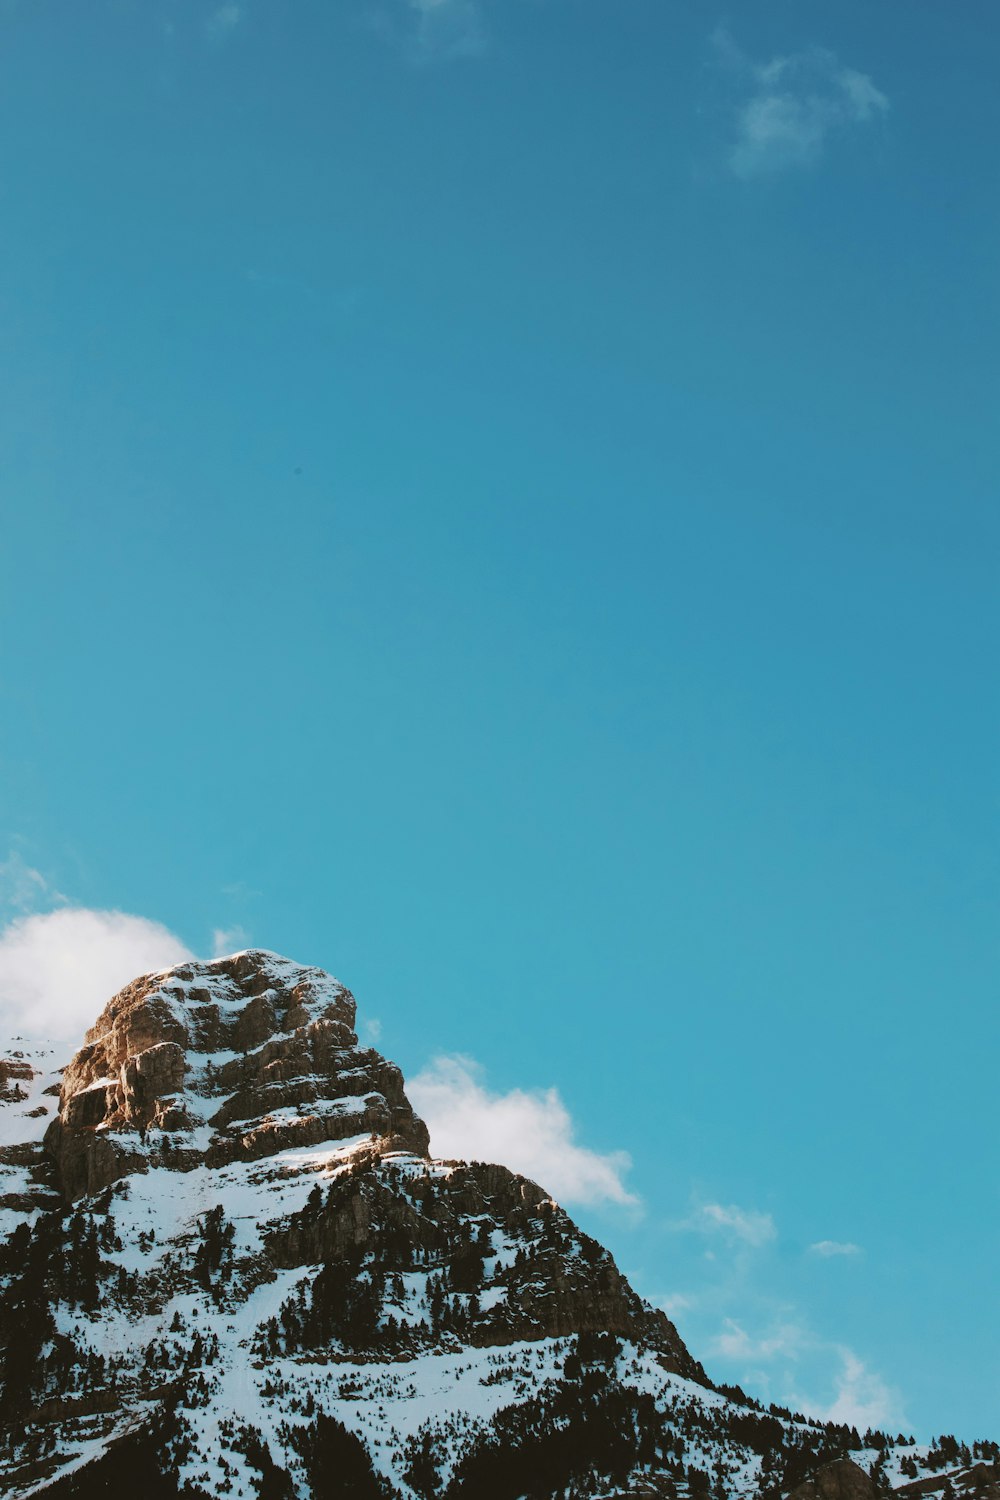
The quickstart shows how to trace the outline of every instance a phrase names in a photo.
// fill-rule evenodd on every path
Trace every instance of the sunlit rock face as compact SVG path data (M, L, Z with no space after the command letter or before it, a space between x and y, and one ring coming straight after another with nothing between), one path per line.
M63 1074L58 1116L46 1133L45 1144L56 1165L59 1186L69 1201L99 1191L121 1176L166 1162L180 1170L264 1157L289 1148L369 1134L393 1148L427 1154L428 1132L407 1102L400 1071L374 1050L360 1047L354 1029L356 1006L352 994L332 976L261 951L250 951L212 962L187 964L133 981L109 1002Z

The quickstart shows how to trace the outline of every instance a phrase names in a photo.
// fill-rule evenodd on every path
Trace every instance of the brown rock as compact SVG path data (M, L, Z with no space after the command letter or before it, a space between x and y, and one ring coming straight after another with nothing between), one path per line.
M0 1058L0 1103L19 1103L28 1097L28 1089L24 1085L29 1084L34 1076L34 1068L24 1058Z
M424 1155L428 1151L428 1133L406 1099L400 1070L372 1050L359 1048L353 1028L356 1008L349 991L328 975L256 950L209 963L194 963L136 979L109 1002L63 1075L59 1112L44 1138L67 1199L98 1191L128 1172L142 1170L166 1148L151 1136L170 1136L171 1163L182 1169L266 1156L288 1149L368 1134Z
M850 1459L842 1458L825 1465L819 1469L807 1480L790 1492L788 1500L875 1500L877 1493L875 1486L868 1474Z
M566 1214L536 1184L501 1166L457 1163L424 1178L408 1176L404 1192L394 1178L392 1160L372 1151L366 1160L357 1156L351 1175L339 1183L317 1213L295 1215L267 1238L268 1257L275 1267L286 1269L338 1260L353 1251L376 1251L381 1262L394 1246L419 1247L433 1262L445 1261L470 1221L504 1231L522 1243L528 1253L499 1275L504 1292L465 1332L469 1344L488 1347L586 1332L609 1332L656 1349L663 1367L704 1382L704 1371L688 1352L674 1326L662 1312L648 1308L627 1284L610 1255L578 1231Z

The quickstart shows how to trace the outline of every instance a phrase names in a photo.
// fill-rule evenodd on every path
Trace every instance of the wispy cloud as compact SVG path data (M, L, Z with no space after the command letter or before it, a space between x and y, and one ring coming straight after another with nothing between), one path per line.
M466 1057L440 1057L407 1084L407 1093L429 1126L432 1148L439 1155L464 1159L499 1161L540 1183L561 1202L637 1207L638 1200L625 1186L624 1177L631 1163L625 1152L598 1153L577 1143L574 1122L556 1089L495 1093L486 1088L482 1067Z
M485 24L479 0L409 0L410 7L417 17L419 50L427 57L450 57L479 55L485 50L486 40Z
M767 1390L774 1385L786 1402L824 1420L855 1425L860 1429L908 1426L901 1395L848 1346L819 1337L788 1307L783 1315L771 1319L755 1333L734 1318L727 1316L709 1346L713 1356L740 1365L740 1380ZM796 1366L808 1366L813 1377L830 1380L834 1392L832 1400L803 1395L797 1391Z
M17 918L0 931L0 1032L75 1049L109 997L135 976L189 959L193 956L181 940L158 922L121 912L67 907Z
M214 928L212 935L212 953L214 958L220 958L242 950L249 946L249 936L242 926L236 925L226 928Z
M700 1201L688 1215L669 1226L673 1231L696 1232L714 1249L703 1264L712 1269L699 1284L653 1298L670 1315L683 1314L685 1337L697 1339L722 1366L722 1373L766 1400L776 1399L798 1410L860 1426L907 1426L901 1395L851 1348L814 1330L807 1314L794 1303L764 1288L762 1270L773 1258L762 1253L779 1238L773 1216L758 1209L715 1201ZM809 1246L809 1253L822 1257L862 1255L859 1245L826 1239Z
M719 27L711 37L717 61L732 77L738 98L735 113L735 137L729 149L729 165L736 175L747 179L811 165L818 159L832 136L873 123L889 110L889 100L867 74L841 64L834 52L816 47L758 62L743 52L725 27Z
M480 55L487 49L487 33L482 0L385 0L380 8L371 12L370 20L375 30L388 42L397 47L418 64Z
M218 43L227 39L235 30L243 19L243 8L233 0L228 1L212 10L205 23L205 32L210 41Z
M822 1240L809 1245L809 1252L822 1258L843 1257L856 1257L863 1253L861 1247L854 1243L829 1240Z
M744 1209L739 1206L710 1202L701 1204L686 1218L674 1227L713 1235L720 1235L730 1242L736 1242L754 1248L760 1247L774 1240L778 1234L771 1214Z
M726 1317L722 1329L715 1337L712 1346L714 1352L728 1359L756 1362L767 1362L777 1358L796 1359L806 1340L801 1324L786 1322L771 1328L765 1333L753 1336L736 1319Z
M668 1293L656 1298L656 1304L671 1318L691 1307L692 1299L688 1295L681 1293Z
M810 1402L810 1407L822 1420L854 1426L863 1431L869 1427L880 1429L907 1427L911 1425L904 1413L900 1393L886 1383L878 1373L869 1368L853 1351L845 1346L836 1346L842 1366L835 1377L835 1397L831 1404L818 1409Z
M42 873L28 864L18 849L12 849L5 860L0 861L0 914L10 917L35 910L41 905L57 905L63 903L65 899L50 883Z

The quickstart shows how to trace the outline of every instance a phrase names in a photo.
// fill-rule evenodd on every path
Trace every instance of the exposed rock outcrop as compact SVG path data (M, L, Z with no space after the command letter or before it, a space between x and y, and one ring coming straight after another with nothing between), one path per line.
M49 1070L50 1054L43 1048L40 1056L28 1056L18 1043L12 1043L0 1057L0 1243L21 1216L50 1209L60 1202L54 1190L54 1171L43 1150L42 1135L54 1112L54 1102L47 1092L56 1076Z
M355 1153L349 1176L321 1207L294 1215L267 1235L267 1254L273 1265L284 1268L330 1263L373 1252L387 1273L411 1268L415 1251L426 1263L450 1267L452 1280L462 1286L463 1240L471 1223L492 1245L500 1239L521 1250L490 1277L488 1305L467 1316L462 1335L477 1348L591 1332L605 1332L656 1348L663 1367L702 1382L707 1379L665 1314L646 1305L633 1291L606 1250L578 1230L566 1213L535 1183L497 1164L435 1163L422 1175L415 1175L406 1163L373 1151Z
M0 1057L0 1102L18 1102L27 1098L26 1084L30 1083L34 1075L34 1071L27 1059L14 1057L6 1058Z
M788 1500L876 1500L877 1490L869 1474L848 1458L841 1458L825 1465L819 1469L804 1482L790 1492Z
M392 1147L427 1153L428 1133L407 1102L399 1070L373 1050L359 1047L354 1028L356 1005L350 991L320 970L300 966L260 950L212 962L191 964L136 979L110 1001L63 1074L58 1115L44 1137L64 1195L71 1200L100 1191L118 1178L165 1160L182 1169L264 1157L289 1148L369 1134Z

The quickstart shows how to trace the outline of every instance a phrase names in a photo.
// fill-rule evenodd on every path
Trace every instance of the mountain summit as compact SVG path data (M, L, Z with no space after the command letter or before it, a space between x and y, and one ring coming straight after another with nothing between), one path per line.
M169 1136L170 1166L181 1170L251 1160L360 1136L377 1139L385 1149L428 1155L428 1132L406 1100L400 1071L373 1050L359 1047L355 1032L356 1002L349 991L329 975L262 951L249 951L208 963L192 963L135 980L109 1002L62 1077L58 1117L46 1133L46 1147L57 1163L61 1189L69 1200L99 1191L125 1174L163 1163L163 1136Z
M541 1187L502 1166L433 1160L426 1127L409 1105L399 1068L357 1042L353 995L330 975L259 950L139 977L111 999L65 1069L13 1049L0 1063L0 1494L62 1500L142 1486L148 1500L226 1496L283 1500L342 1495L379 1500L554 1500L583 1495L731 1496L790 1490L834 1461L850 1479L852 1500L870 1500L882 1488L938 1473L926 1449L772 1410L712 1384L667 1317L634 1294L607 1251L581 1231ZM947 1466L959 1490L979 1461L979 1492L995 1483L996 1446L983 1445Z

